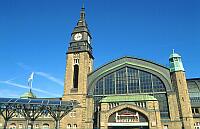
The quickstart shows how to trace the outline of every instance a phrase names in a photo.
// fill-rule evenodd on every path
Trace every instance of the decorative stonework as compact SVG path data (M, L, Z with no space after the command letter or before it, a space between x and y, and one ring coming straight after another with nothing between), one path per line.
M131 117L132 115L135 119L137 115L138 116L143 116L143 121L139 121L137 122L132 119L131 118L129 122L129 120L125 120L126 123L126 121L130 124L128 125L133 125L141 124L145 126L149 126L150 129L159 129L163 128L161 126L160 115L158 103L157 101L147 101L147 108L145 109L134 105L128 104L122 104L115 107L111 109L109 109L109 103L101 103L100 120L100 129L107 129L109 125L114 125L115 123L111 124L113 123L109 123L109 118L113 116L113 114L117 114L120 111L127 110L131 110L133 111ZM134 117L134 113L135 111L135 115ZM146 118L146 122L145 120ZM117 121L116 123L117 124Z

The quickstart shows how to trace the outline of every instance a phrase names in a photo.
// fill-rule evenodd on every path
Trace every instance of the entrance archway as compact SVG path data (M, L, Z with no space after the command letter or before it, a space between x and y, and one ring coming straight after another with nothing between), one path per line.
M129 108L126 108L119 110L110 115L108 121L108 129L149 129L149 122L147 116L146 116L142 113L136 110Z

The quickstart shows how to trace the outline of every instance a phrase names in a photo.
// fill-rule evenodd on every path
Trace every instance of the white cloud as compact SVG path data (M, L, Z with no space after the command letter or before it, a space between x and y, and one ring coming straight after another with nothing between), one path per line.
M56 78L49 74L44 72L35 72L36 75L39 75L48 79L60 85L61 86L65 85L64 84L62 80L61 82L61 80Z
M30 89L30 87L16 83L8 81L0 81L0 83L1 83L13 86L26 89ZM32 88L33 91L35 91L39 92L53 96L57 97L61 95L59 95L55 94L41 89L36 88Z
M0 83L11 85L17 87L21 88L30 89L30 87L23 85L15 83L12 82L8 80L9 81L0 81Z

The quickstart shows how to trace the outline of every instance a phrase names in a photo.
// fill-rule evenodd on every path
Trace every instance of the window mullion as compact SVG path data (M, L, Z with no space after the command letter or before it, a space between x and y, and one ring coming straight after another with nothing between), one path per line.
M141 87L140 76L140 72L141 71L137 70L138 71L138 75L139 87L139 91L141 94Z
M149 75L151 75L151 79L152 91L154 94L154 89L153 78L152 74Z
M105 77L103 77L103 95L105 95Z
M115 84L115 94L117 94L117 93L116 90L117 92L116 87L116 83L117 85L116 80L116 72L114 72Z
M125 76L126 80L125 85L126 83L127 92L126 90L127 95L129 93L128 86L128 69L127 71L128 68L126 66Z

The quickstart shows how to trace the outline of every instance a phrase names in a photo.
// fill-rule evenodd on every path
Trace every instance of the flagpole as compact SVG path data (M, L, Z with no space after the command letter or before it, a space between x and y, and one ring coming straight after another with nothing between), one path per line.
M30 87L30 93L32 89L32 82L31 80Z
M33 71L28 79L28 85L30 88L30 93L32 89L32 85L34 73Z
M32 89L32 81L34 80L31 80L30 87L30 93Z

